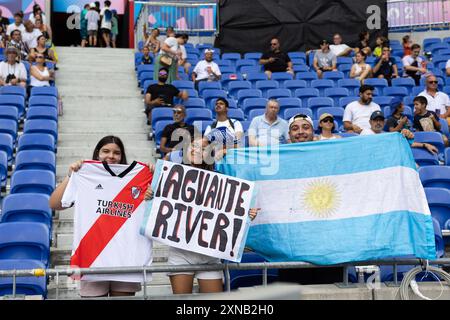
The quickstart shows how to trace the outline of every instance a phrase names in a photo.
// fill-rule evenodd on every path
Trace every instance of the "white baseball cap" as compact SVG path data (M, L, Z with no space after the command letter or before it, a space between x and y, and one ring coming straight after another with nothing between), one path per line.
M302 119L306 121L314 128L313 121L308 115L302 114L299 113L290 118L288 123L289 127L290 128L293 123L297 120L298 120Z

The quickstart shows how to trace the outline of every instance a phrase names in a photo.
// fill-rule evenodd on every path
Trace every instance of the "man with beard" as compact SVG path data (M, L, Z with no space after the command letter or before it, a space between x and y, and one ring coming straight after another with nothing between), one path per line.
M158 76L158 83L156 84L150 85L147 89L145 96L145 106L146 104L145 112L147 116L149 125L151 122L151 112L153 108L158 107L172 107L174 103L172 98L177 97L183 100L188 100L188 94L186 91L182 91L178 90L175 86L166 83L168 76L168 69L164 67L159 69Z
M198 83L201 81L219 81L221 78L221 72L218 65L213 61L213 55L214 51L210 49L206 49L204 53L205 59L198 62L194 69L192 73L192 80L195 84L196 89L198 90Z
M369 121L371 114L375 111L381 111L380 106L372 101L374 87L367 85L362 85L359 90L360 96L360 100L352 102L347 105L344 112L343 120L344 124L344 128L347 132L360 134L363 129L369 129L370 127Z
M271 74L274 72L285 72L289 73L293 75L294 73L293 68L293 64L290 59L288 55L280 50L280 44L278 38L273 38L270 43L271 47L269 52L263 54L258 63L264 66L264 70L267 75L268 79L271 79Z
M314 137L314 132L313 123L312 119L308 116L303 114L298 114L294 116L289 120L289 136L292 144L293 143L306 142L313 141Z

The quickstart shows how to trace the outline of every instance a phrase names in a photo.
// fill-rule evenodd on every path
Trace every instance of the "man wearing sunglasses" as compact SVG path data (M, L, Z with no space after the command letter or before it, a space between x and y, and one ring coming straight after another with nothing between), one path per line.
M426 76L426 85L425 90L418 95L426 98L428 103L426 109L434 112L441 118L447 120L449 123L450 113L450 100L449 96L445 93L438 90L438 81L437 77L433 75Z
M151 112L153 108L158 107L172 107L174 103L173 98L177 97L183 100L188 100L188 93L185 91L180 91L174 86L170 84L166 84L168 77L169 72L167 68L163 67L159 69L158 76L158 83L156 84L150 85L147 89L145 96L145 106L146 104L145 112L147 116L149 125L151 122Z
M270 51L262 55L259 61L260 64L264 66L264 70L268 77L268 79L271 79L271 74L274 72L285 72L289 73L293 75L294 73L293 68L293 64L287 53L281 52L279 40L277 38L273 38L270 43Z

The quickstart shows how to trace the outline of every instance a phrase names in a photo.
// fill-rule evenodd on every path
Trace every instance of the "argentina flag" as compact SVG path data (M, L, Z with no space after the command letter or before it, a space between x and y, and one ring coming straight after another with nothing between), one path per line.
M228 150L227 155L218 166L218 170L225 174L256 182L257 195L255 205L262 209L251 225L246 245L270 261L305 261L320 265L325 265L411 255L425 259L436 259L433 224L425 195L408 142L398 132L324 141L281 145L265 149L252 148Z

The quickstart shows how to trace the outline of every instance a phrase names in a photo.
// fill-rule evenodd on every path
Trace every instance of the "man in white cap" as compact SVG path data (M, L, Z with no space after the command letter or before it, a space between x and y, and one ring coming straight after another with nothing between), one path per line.
M213 56L214 50L207 49L204 51L205 59L198 62L194 69L192 73L192 80L195 84L196 88L198 88L198 81L220 81L221 77L221 72L218 65L213 61Z
M302 114L297 114L291 118L288 123L289 127L289 135L291 143L296 143L313 141L314 137L313 120L309 116Z

